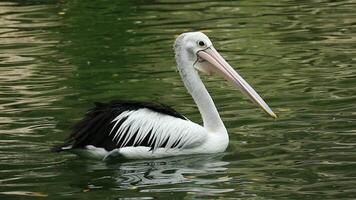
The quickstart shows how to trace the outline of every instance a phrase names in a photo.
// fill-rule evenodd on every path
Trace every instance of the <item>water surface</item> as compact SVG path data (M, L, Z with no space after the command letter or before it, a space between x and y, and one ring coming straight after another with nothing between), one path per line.
M113 1L0 1L0 199L39 198L62 199L117 199L124 198L153 199L160 198L189 199L351 199L356 197L356 136L356 67L356 28L355 1L250 1L246 0L240 1ZM200 116L193 101L186 91L176 70L172 48L175 37L182 32L201 30L209 35L220 52L261 95L279 116L278 120L271 119L219 77L203 77L229 132L230 144L226 153L211 155L201 155L153 160L142 160L108 163L80 158L69 154L54 154L49 151L50 147L61 142L69 132L71 125L78 121L94 101L107 101L120 98L161 102L171 106L192 120L201 123Z

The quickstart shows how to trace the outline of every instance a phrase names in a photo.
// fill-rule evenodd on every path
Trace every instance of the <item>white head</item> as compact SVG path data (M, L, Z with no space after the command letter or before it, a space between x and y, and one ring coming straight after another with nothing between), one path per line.
M234 85L238 87L242 92L244 94L255 103L261 107L264 111L270 115L275 118L277 117L269 107L264 101L248 83L236 72L214 48L211 41L204 33L198 32L187 32L189 33L184 33L178 36L175 42L174 48L176 56L178 67L181 73L191 73L197 70L204 73L210 74L218 74L222 76Z
M199 59L198 52L206 49L210 47L212 47L212 43L210 40L204 33L200 32L188 32L182 34L178 36L175 42L174 48L176 56L176 60L179 61L178 56L180 59L184 59L185 64L186 63L194 63L192 64L186 64L181 67L191 67L203 72L204 72L208 73L200 66L199 61L203 61Z

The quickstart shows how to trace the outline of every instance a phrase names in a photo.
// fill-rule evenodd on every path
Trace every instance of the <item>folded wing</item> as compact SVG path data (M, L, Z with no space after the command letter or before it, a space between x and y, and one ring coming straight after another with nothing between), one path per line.
M98 103L95 108L89 111L82 120L75 125L72 133L65 144L53 149L55 151L59 151L86 147L88 145L104 148L109 151L117 148L142 146L149 147L153 151L159 148L164 148L168 149L175 148L193 148L203 143L206 139L207 133L203 127L188 120L169 107L159 104L150 104L139 102L120 102L122 101L106 104Z

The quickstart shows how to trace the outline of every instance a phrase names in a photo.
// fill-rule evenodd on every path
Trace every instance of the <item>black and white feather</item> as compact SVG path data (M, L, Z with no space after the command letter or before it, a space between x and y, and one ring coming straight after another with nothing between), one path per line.
M201 126L190 121L173 109L161 104L157 104L133 101L113 101L109 103L96 103L94 108L88 111L83 119L74 126L71 134L63 145L53 148L53 151L77 150L82 149L101 149L108 153L114 150L124 149L135 152L135 148L128 149L128 147L145 147L147 153L153 154L156 150L161 148L168 149L188 149L196 147L202 144L206 138L206 130ZM142 152L142 148L139 150Z

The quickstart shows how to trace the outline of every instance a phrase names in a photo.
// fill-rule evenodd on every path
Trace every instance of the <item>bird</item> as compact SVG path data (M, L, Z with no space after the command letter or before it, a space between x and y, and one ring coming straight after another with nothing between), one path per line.
M227 130L211 97L201 79L199 74L216 74L221 76L237 88L253 102L259 106L265 112L274 118L278 117L258 94L218 52L214 47L208 36L201 32L187 32L181 34L177 37L173 46L178 71L187 90L194 100L201 115L203 126L195 123L173 109L163 104L147 102L123 100L113 100L107 103L95 103L94 107L87 111L83 119L74 125L71 133L64 143L52 148L53 152L69 151L82 156L105 160L112 158L137 159L151 159L182 155L201 154L210 154L223 152L228 148L229 138Z

